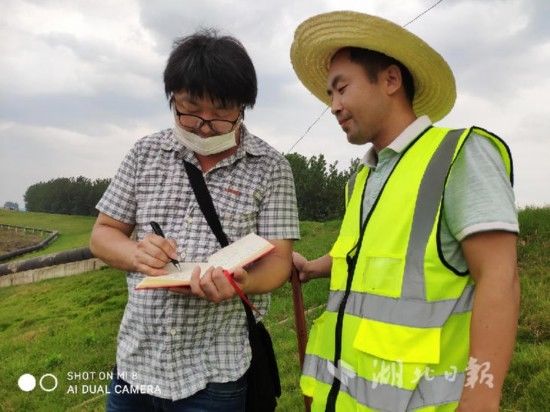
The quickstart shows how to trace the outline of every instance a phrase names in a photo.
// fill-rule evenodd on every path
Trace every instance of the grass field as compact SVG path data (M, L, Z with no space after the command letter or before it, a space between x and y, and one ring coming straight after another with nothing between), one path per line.
M34 284L0 289L0 357L3 361L0 367L0 411L100 411L104 409L105 396L101 391L109 381L107 375L114 363L117 330L126 302L126 287L124 274L118 270L105 269L71 277L50 280ZM550 224L550 209L526 209L520 213L521 235L519 245L520 270L522 287L522 304L518 341L510 373L506 381L502 409L509 411L546 411L550 402L548 383L550 379ZM298 386L299 370L290 285L286 285L273 294L272 307L266 321L275 345L283 387L279 411L298 411L303 405ZM88 233L94 219L69 216L22 214L18 216L8 214L9 222L0 213L0 223L19 224L63 231L76 242L81 241L87 226ZM311 259L328 250L338 231L339 222L314 223L304 222L301 226L303 240L296 243L296 249ZM308 324L322 312L327 295L328 281L321 280L303 285ZM17 379L24 373L31 373L38 378L49 373L55 375L60 384L53 392L46 392L38 388L28 393L18 390ZM47 389L52 385L52 377L45 376L43 383ZM71 386L79 388L79 393L67 393ZM81 372L80 379L76 379L75 372Z

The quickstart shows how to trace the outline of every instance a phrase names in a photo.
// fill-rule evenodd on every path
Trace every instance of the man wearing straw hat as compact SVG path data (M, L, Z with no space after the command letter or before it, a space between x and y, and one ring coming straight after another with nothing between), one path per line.
M330 291L326 311L315 321L310 334L301 381L304 394L313 398L312 409L331 411L409 411L498 411L502 387L514 346L519 307L519 287L516 259L517 216L512 188L512 160L506 144L494 134L477 127L452 130L432 125L451 111L456 95L453 73L441 56L422 40L395 24L377 17L353 12L333 12L311 17L297 28L291 50L292 65L303 84L330 108L351 144L373 144L363 157L363 165L346 186L347 208L338 237L329 254L309 262L297 253L293 257L302 281L330 275Z

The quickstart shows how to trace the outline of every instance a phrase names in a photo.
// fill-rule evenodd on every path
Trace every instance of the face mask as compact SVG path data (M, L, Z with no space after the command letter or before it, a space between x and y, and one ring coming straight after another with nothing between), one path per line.
M208 137L202 137L183 128L179 123L176 116L174 116L175 120L174 135L179 142L192 151L204 156L216 154L232 148L236 146L236 131L237 127L232 131L226 134Z

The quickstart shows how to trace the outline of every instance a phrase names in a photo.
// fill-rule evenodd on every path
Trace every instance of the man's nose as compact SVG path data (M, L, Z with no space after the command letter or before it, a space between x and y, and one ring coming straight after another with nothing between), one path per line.
M209 137L215 134L215 133L211 128L209 124L205 122L202 122L202 125L197 129L201 136L204 137Z
M333 115L337 115L342 109L341 103L339 99L338 98L333 96L331 99L331 112Z

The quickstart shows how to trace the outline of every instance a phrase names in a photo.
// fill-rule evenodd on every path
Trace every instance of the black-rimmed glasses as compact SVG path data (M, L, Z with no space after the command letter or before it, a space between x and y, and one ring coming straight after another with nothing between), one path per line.
M198 130L205 124L214 132L219 134L223 134L231 132L235 127L241 118L242 112L240 112L236 120L233 121L220 119L210 119L208 120L196 115L184 113L179 112L175 107L175 111L181 126L187 128Z

